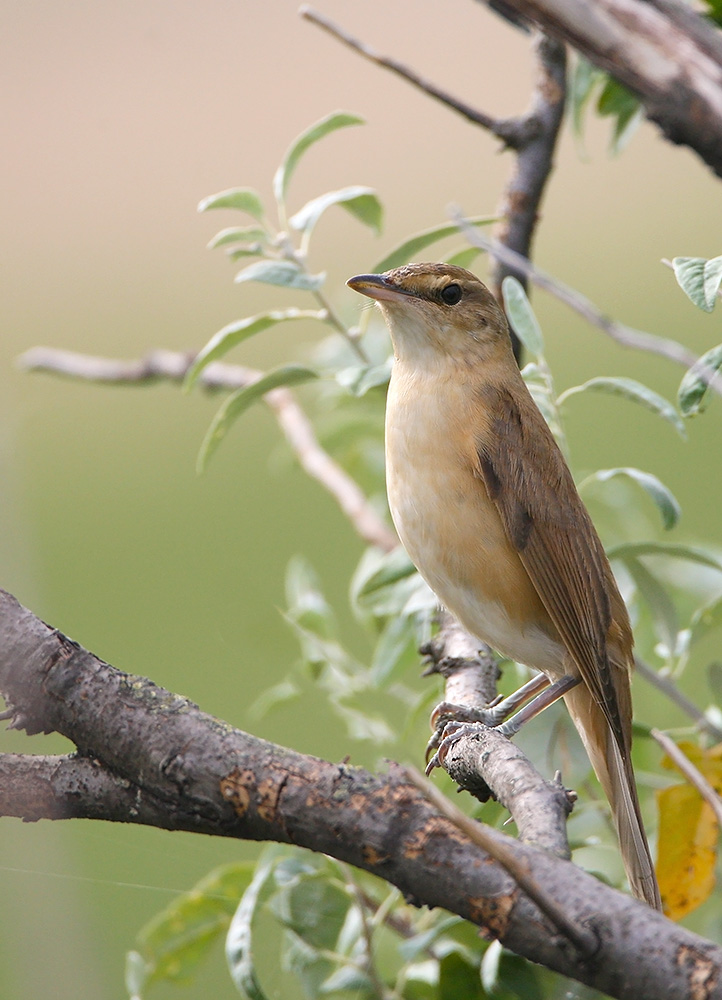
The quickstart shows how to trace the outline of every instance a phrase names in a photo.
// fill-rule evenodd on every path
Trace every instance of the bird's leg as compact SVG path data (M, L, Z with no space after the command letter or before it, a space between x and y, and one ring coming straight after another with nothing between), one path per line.
M507 721L497 727L499 731L510 738L517 734L523 725L559 699L567 692L581 682L581 677L568 674L558 679Z
M426 746L426 758L441 745L443 738L450 734L450 726L455 726L478 723L495 729L516 710L533 696L550 684L548 677L540 672L507 697L500 696L484 708L452 704L443 700L432 712L430 723L434 733Z
M538 673L511 694L491 706L484 712L484 723L491 727L497 727L520 706L526 702L534 695L548 686L550 682L547 676L542 673Z
M544 673L534 677L515 692L488 711L484 712L485 718L472 722L449 722L443 729L440 739L437 732L427 746L427 775L436 767L441 765L452 744L479 724L490 726L509 738L517 734L523 725L559 699L567 692L581 682L581 676L565 675L551 684ZM540 689L544 689L511 718L504 722L511 711ZM502 713L495 722L489 721L489 717L501 709ZM429 754L432 749L437 750L429 761Z

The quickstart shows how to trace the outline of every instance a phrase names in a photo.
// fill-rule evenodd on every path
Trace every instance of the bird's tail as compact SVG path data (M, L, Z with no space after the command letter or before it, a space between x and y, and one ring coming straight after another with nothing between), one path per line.
M565 695L565 702L584 744L595 772L610 803L619 841L621 854L628 880L634 895L656 909L662 911L661 899L650 852L642 821L635 780L629 754L624 758L602 711L584 684L580 684Z

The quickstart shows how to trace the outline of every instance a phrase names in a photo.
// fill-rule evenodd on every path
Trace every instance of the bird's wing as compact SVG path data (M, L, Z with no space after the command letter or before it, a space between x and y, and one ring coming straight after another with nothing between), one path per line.
M500 515L507 534L592 696L602 709L624 755L629 748L628 728L621 716L619 701L606 641L612 619L610 585L614 586L607 558L593 524L579 496L563 456L525 386L522 394L495 388L486 389L484 403L489 425L476 441L479 474Z

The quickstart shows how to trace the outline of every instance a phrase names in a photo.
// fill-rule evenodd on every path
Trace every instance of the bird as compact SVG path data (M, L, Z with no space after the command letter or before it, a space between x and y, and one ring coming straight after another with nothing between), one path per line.
M386 406L385 439L387 496L394 526L412 562L440 601L471 634L505 656L540 672L530 686L550 685L539 699L550 701L562 695L611 807L627 877L633 894L661 911L659 890L643 824L631 760L633 636L628 613L601 542L562 453L526 385L513 354L506 316L492 293L470 270L444 263L412 263L377 274L360 274L347 280L348 287L376 301L390 330L394 356Z

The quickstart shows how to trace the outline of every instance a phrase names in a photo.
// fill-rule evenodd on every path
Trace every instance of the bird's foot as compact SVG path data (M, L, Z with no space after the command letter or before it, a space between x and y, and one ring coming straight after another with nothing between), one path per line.
M436 706L431 715L430 722L433 733L427 744L424 758L428 762L430 754L440 749L443 741L447 735L453 735L455 730L448 732L453 726L481 724L492 728L498 726L504 716L499 714L496 710L496 706L502 701L498 698L484 709L443 701Z

